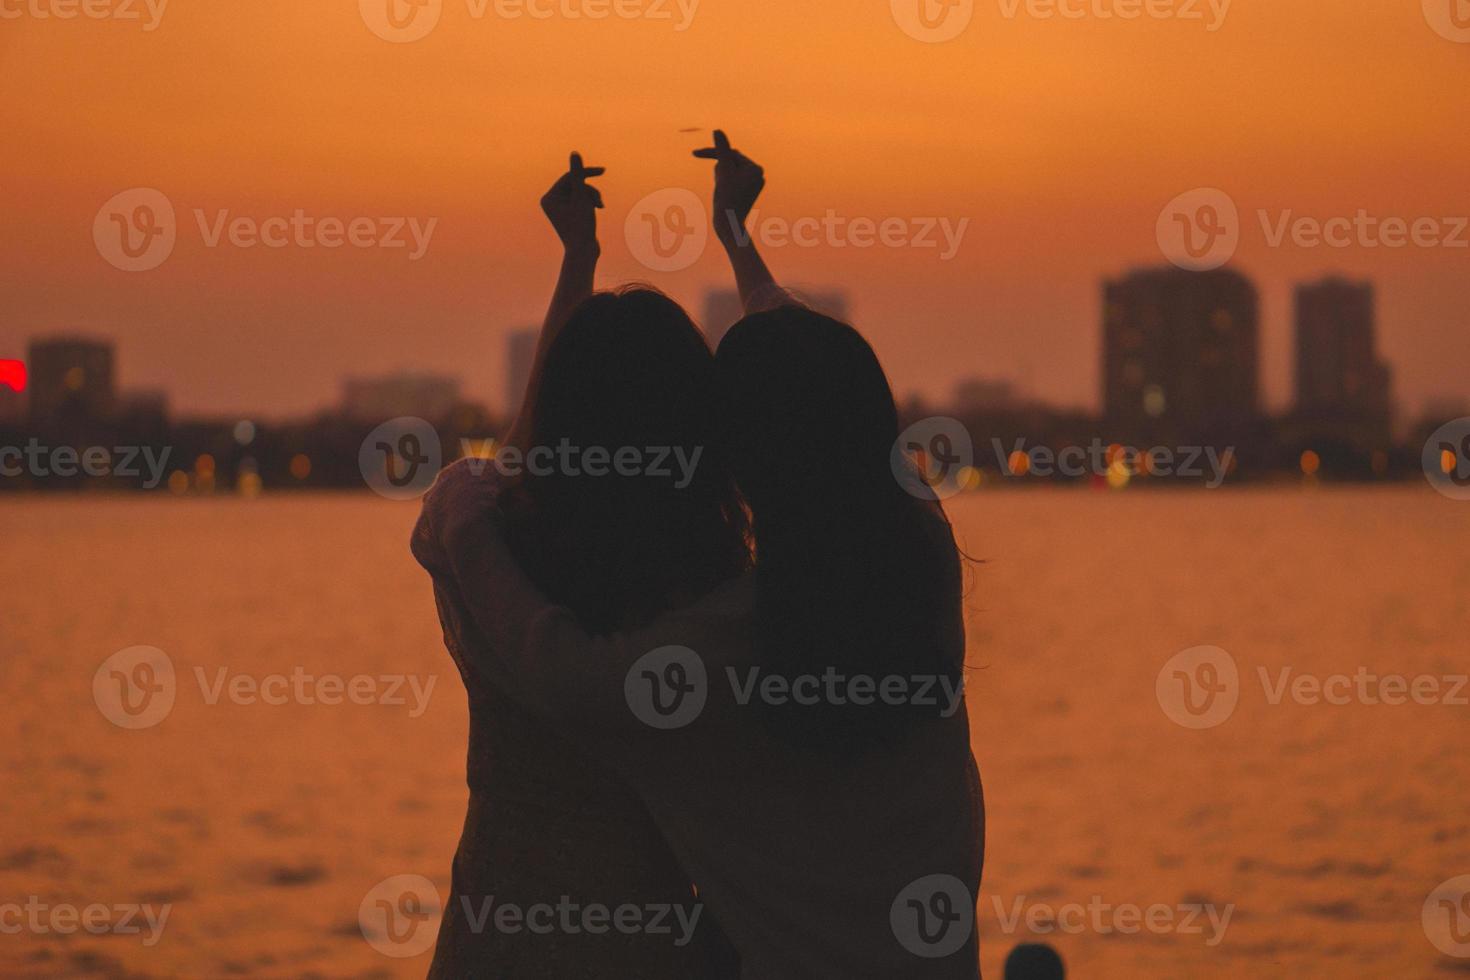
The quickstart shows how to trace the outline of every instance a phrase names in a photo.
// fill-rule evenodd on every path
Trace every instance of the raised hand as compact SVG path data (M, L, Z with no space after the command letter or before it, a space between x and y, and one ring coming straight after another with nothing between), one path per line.
M714 146L693 151L695 157L715 160L715 187L713 199L713 214L716 233L723 242L728 242L739 236L752 209L765 185L764 169L740 152L732 148L725 131L716 129L714 133Z
M568 252L596 252L599 248L597 241L595 210L604 207L599 190L586 182L589 178L598 177L605 173L605 168L584 166L581 154L574 152L570 156L570 168L548 191L541 200L541 207Z
M541 206L565 248L556 285L538 341L531 371L522 405L506 437L506 444L524 452L528 449L532 430L531 410L539 391L546 353L578 305L592 295L600 250L596 234L596 210L603 207L602 195L586 180L606 173L602 167L586 167L579 153L570 154L570 168L541 199Z

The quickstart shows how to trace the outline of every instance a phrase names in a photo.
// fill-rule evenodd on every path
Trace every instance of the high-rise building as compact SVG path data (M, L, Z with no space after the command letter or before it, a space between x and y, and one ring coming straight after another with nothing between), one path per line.
M110 416L115 406L114 350L110 343L77 337L58 337L32 341L28 354L30 416L42 424L61 424L100 420Z
M402 372L375 378L349 378L343 382L342 411L349 419L378 423L405 416L422 418L429 421L447 420L460 399L460 383L458 379L446 376Z
M537 345L540 331L534 327L510 331L507 346L505 405L506 417L513 420L519 413L525 398L534 364Z
M25 394L14 391L5 385L0 385L0 422L14 421L22 418L25 413Z
M1179 444L1209 445L1218 440L1240 438L1258 418L1258 293L1250 280L1230 270L1198 272L1166 267L1136 271L1104 284L1103 363L1103 398L1106 417L1120 437L1170 439Z
M1375 294L1373 284L1332 277L1315 283L1300 284L1295 291L1296 415L1306 421L1387 422L1391 399L1391 371L1377 353Z

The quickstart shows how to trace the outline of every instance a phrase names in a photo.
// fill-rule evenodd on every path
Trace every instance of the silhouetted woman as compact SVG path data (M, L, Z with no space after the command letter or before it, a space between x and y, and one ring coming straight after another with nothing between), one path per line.
M717 133L716 146L700 155L717 158L715 216L750 316L730 331L717 356L724 447L750 509L757 569L638 629L595 637L527 580L506 546L494 487L452 466L427 497L421 526L481 635L470 654L488 670L503 672L508 691L560 725L633 784L741 957L741 977L937 977L971 980L979 974L973 921L983 847L983 807L960 683L964 652L961 569L951 531L938 505L905 492L912 482L890 464L898 425L891 390L872 350L852 328L793 304L772 280L743 225L764 182L763 173Z
M543 203L566 244L566 261L539 348L527 399L498 464L481 461L495 475L507 541L521 568L545 595L573 611L580 626L594 634L637 628L663 609L693 601L748 564L741 516L729 477L707 448L711 442L713 358L701 333L676 302L646 288L589 296L597 249L588 222L598 201L576 157ZM638 977L674 980L735 975L732 955L708 912L696 916L691 883L644 807L623 780L579 750L551 722L521 706L464 652L472 634L446 581L435 579L448 644L470 696L469 806L430 976L518 978ZM625 447L670 447L699 462L692 472L652 477L590 450ZM620 928L612 917L618 909L667 907L668 933Z

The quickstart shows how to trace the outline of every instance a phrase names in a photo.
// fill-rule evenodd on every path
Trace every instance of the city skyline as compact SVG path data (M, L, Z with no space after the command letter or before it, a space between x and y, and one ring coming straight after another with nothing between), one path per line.
M1152 265L1100 283L1098 386L1100 409L1092 414L1099 423L1153 439L1238 440L1265 419L1316 425L1321 433L1343 425L1357 426L1358 442L1390 443L1395 425L1402 430L1429 419L1433 413L1396 412L1392 391L1393 367L1380 356L1375 284L1332 276L1295 284L1293 390L1285 407L1275 410L1260 398L1259 295L1255 282L1232 268L1199 272ZM31 383L24 395L0 388L0 418L24 418L44 426L135 415L168 418L171 400L167 390L119 387L116 374L116 346L110 339L62 334L31 338L26 349ZM339 379L337 399L318 409L274 420L288 422L329 415L367 423L408 416L443 421L463 407L507 425L524 400L540 328L511 330L506 339L506 380L493 399L478 399L465 394L463 376L398 369L375 375L348 375ZM1030 390L1025 378L992 374L963 375L940 400L895 392L905 405L949 407L959 415L1013 411L1026 406L1053 413L1077 414L1075 407L1053 402ZM733 290L709 289L700 315L711 346L717 346L740 307ZM812 288L800 295L815 307L840 318L851 312L846 290ZM235 418L251 424L273 420L266 412L179 414L179 418ZM1441 407L1455 409L1458 403L1447 399Z
M1392 417L1391 366L1379 358L1374 284L1331 278L1296 284L1297 385L1290 410L1275 414L1260 403L1259 293L1253 281L1232 269L1197 271L1153 265L1101 283L1097 328L1102 354L1097 366L1103 411L1086 413L1040 400L1011 378L970 376L955 384L948 401L932 406L916 396L901 400L899 425L907 432L959 428L971 454L953 474L964 490L983 484L987 446L1005 477L1031 473L1031 457L1017 447L1037 446L1037 476L1056 476L1047 463L1049 446L1086 447L1110 466L1105 479L1094 471L1092 484L1125 488L1135 474L1111 469L1121 454L1181 452L1211 458L1211 488L1236 475L1248 481L1296 471L1306 479L1402 479L1423 457L1418 444L1445 419ZM118 388L113 343L74 335L34 338L29 345L28 414L11 411L17 401L0 396L0 424L8 454L54 454L60 472L72 455L95 463L145 447L162 455L144 489L158 489L169 453L180 452L166 485L172 494L211 493L227 487L252 497L266 490L355 486L371 472L375 454L401 437L412 445L413 467L493 454L525 395L540 331L528 327L509 334L502 416L464 395L459 376L396 370L380 375L343 377L334 407L291 419L270 420L257 413L208 417L170 416L168 392ZM739 303L730 291L711 290L706 298L706 332L718 339ZM845 291L810 289L804 298L833 315L848 312ZM36 461L30 476L2 488L32 490L44 466ZM74 471L67 480L45 482L42 488L71 489L80 485ZM24 362L6 376L25 378Z
M504 379L516 372L507 353L513 337L527 333L524 319L517 325L488 326L477 331L476 353L483 356L482 368L466 371L464 354L456 351L446 357L409 356L400 363L389 361L378 366L343 364L321 374L326 383L316 389L297 389L287 407L273 408L225 397L190 400L177 392L193 387L193 381L168 386L171 403L186 413L203 416L241 414L280 419L295 418L331 409L335 402L331 393L348 376L384 377L399 373L433 376L456 370L466 397L490 406L495 412L509 411ZM1059 390L1049 371L1041 370L1042 382L1036 383L1037 365L1047 362L1046 348L1017 346L1001 367L982 350L950 361L947 370L926 376L909 385L880 344L878 350L901 398L919 397L927 401L943 400L957 385L979 377L1004 377L1021 382L1030 394L1050 404L1078 411L1104 412L1105 400L1095 378L1081 378ZM1303 282L1354 281L1365 279L1329 267L1319 273L1276 285L1269 293L1260 283L1261 404L1264 410L1281 415L1293 410L1299 382L1296 291ZM1401 384L1395 385L1395 409L1406 419L1434 413L1435 406L1470 401L1470 382L1409 391ZM129 336L129 329L113 333L61 324L56 329L25 334L0 326L0 357L22 358L28 336ZM158 390L164 386L158 365L138 364L124 357L118 370L131 390ZM1086 352L1094 361L1104 353L1092 321L1078 327L1073 353ZM703 327L708 321L710 296L734 293L728 288L708 285L688 307ZM1373 286L1378 307L1378 350L1389 358L1381 286ZM213 374L200 380L213 390L232 391L228 378ZM842 287L839 291L851 310L861 289ZM832 290L800 290L807 298L832 296ZM1117 274L1119 278L1151 264L1142 261ZM229 358L211 363L211 372L229 368ZM706 330L714 346L723 332ZM866 331L864 319L855 315L853 323ZM1401 382L1403 370L1394 371Z
M885 4L846 15L767 0L703 5L686 31L655 23L470 22L458 16L416 44L390 45L367 30L353 4L316 6L266 0L247 9L178 9L150 34L87 21L7 21L0 124L25 151L7 162L8 212L0 356L12 356L31 334L77 330L116 337L128 353L118 368L125 386L168 387L180 411L292 415L320 408L343 374L464 372L467 394L489 402L504 373L504 335L544 313L558 263L557 242L536 204L574 149L604 167L600 285L648 279L694 310L708 287L730 283L718 247L671 273L649 268L628 244L628 217L649 195L682 190L708 209L710 166L689 156L718 124L768 172L759 225L773 269L784 281L842 284L899 392L937 396L971 373L1031 376L1034 391L1056 403L1097 409L1095 282L1160 260L1157 220L1169 202L1198 188L1219 188L1238 209L1236 266L1256 280L1261 296L1262 395L1266 406L1285 407L1291 394L1292 284L1335 273L1377 284L1381 342L1406 409L1464 393L1470 362L1469 248L1371 245L1353 219L1443 222L1470 214L1459 173L1470 148L1463 118L1465 50L1435 32L1417 3L1359 5L1330 17L1314 0L1235 5L1218 31L1180 21L1008 18L980 8L969 30L944 44L922 44L899 29ZM172 203L178 236L169 259L151 271L123 272L98 253L93 227L108 201L134 188L154 188ZM364 219L384 234L413 217L428 248L417 258L410 227L399 229L400 248L251 247L228 227L294 218L298 211L317 222ZM952 255L936 230L937 247L853 247L843 226L809 247L775 234L776 223L828 219L899 222L917 234L939 218L964 231ZM764 76L740 81L706 72L742 43L766 52ZM1296 232L1301 220L1350 223L1346 247ZM819 59L795 37L833 38ZM86 113L69 129L53 122L80 105ZM608 101L584 103L618 77ZM57 76L55 63L93 66Z

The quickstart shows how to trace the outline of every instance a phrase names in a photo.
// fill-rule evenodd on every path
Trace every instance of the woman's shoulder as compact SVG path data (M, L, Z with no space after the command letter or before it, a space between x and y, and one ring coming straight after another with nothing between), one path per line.
M445 542L460 528L483 516L494 516L503 488L503 481L490 460L466 457L458 460L441 470L433 484L423 496L419 516L411 536L411 550L420 564L432 573L438 574L448 570Z
M498 471L493 460L475 457L462 457L440 471L434 483L424 495L422 501L422 518L442 531L456 522L468 521L495 511L506 490L506 481Z
M465 496L491 503L504 491L506 483L494 460L475 456L466 456L458 459L442 469L425 496L425 500L453 495Z

